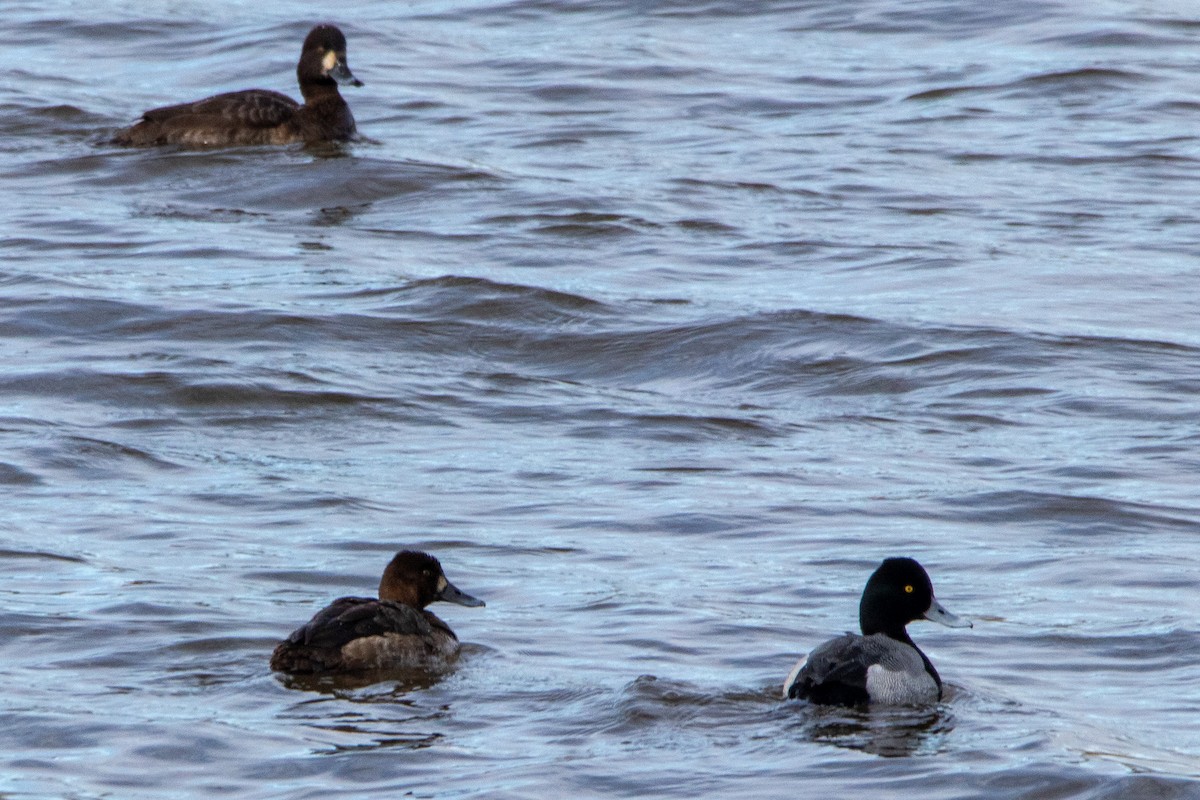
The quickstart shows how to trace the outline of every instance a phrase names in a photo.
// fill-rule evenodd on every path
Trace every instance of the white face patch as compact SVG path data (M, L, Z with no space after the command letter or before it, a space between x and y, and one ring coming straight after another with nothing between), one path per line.
M336 52L332 51L328 51L324 56L322 60L323 68L324 72L327 73L334 69L338 62L338 57Z
M443 592L446 588L448 584L447 579L443 576L439 576L437 583L437 590L439 593Z

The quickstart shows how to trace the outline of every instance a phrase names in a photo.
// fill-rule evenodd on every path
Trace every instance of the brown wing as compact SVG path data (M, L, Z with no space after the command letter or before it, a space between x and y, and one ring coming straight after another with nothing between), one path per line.
M186 118L220 120L223 125L257 128L272 128L288 122L301 106L285 94L268 90L255 89L219 94L197 101L153 109L143 114L143 122L162 124Z
M357 638L392 633L399 634L430 635L432 628L425 614L412 606L369 598L345 597L336 600L317 614L306 624L291 634L287 641L292 644L309 647L337 649Z

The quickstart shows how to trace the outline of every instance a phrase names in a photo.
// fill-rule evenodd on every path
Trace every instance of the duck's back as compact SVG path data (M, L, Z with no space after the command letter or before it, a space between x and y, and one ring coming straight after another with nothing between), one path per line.
M131 146L147 146L171 144L188 145L229 145L284 144L303 139L296 129L297 116L302 107L288 96L271 90L254 89L216 95L197 101L164 107L145 112L139 122L114 136L114 143Z
M929 670L931 666L916 648L882 634L867 636L848 633L820 645L797 665L785 684L787 697L804 699L817 704L856 705L869 702L899 704L936 701L940 695L940 684Z
M458 640L448 626L433 614L402 603L359 597L344 597L333 602L277 646L271 657L271 669L295 674L383 669L433 668L441 665L459 651Z

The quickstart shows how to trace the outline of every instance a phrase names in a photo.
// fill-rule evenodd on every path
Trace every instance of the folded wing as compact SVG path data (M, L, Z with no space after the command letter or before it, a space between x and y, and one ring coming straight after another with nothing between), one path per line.
M306 624L292 633L287 640L290 644L311 647L336 649L353 640L364 637L388 634L408 634L428 636L432 629L429 620L421 611L411 606L377 599L356 597L345 597L336 600L316 615Z

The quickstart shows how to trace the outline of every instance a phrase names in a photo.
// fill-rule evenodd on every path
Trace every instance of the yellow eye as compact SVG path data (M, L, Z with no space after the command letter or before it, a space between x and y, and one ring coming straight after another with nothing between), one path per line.
M913 593L914 589L913 585L905 585L904 589L905 593L909 594Z

